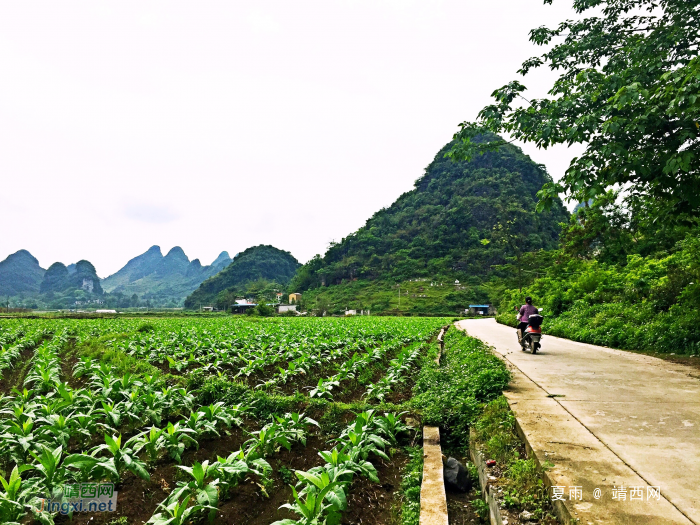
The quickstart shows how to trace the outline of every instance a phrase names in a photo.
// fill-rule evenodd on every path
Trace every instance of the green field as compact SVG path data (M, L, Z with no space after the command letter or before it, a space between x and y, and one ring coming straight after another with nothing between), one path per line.
M413 468L421 422L440 425L455 444L466 446L465 432L483 404L498 396L510 378L502 364L482 344L451 329L447 335L456 352L448 356L444 370L434 363L438 348L434 337L450 318L272 318L214 317L210 318L100 319L0 319L0 475L4 476L0 498L0 522L150 524L214 522L218 523L269 524L283 519L285 524L338 523L415 523L410 497L403 497L404 476ZM76 512L70 517L72 491L80 483L114 488L118 493L116 512Z

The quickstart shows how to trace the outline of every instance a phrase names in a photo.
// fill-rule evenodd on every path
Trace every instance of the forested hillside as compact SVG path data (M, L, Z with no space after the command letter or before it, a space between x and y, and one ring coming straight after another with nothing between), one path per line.
M185 301L185 308L196 308L201 304L223 306L234 303L235 298L247 293L252 284L257 283L259 288L268 288L276 284L280 289L293 277L300 264L290 253L268 245L260 245L249 248L235 256L232 263L216 275L203 282ZM259 289L257 293L263 290Z
M100 284L100 280L93 265L88 261L82 260L75 264L74 271L69 271L67 267L61 262L57 262L51 265L46 272L40 286L40 291L42 294L71 292L75 290L81 289L97 295L102 295L103 291Z
M36 258L26 250L19 250L0 262L0 295L5 296L12 296L24 293L38 293L45 271L39 264Z
M465 306L469 301L489 301L489 293L483 286L503 264L512 264L517 275L523 253L557 247L560 223L568 221L568 213L558 199L549 211L539 214L534 213L538 191L551 179L543 167L535 163L517 147L510 145L475 158L469 162L455 162L444 157L452 146L451 142L440 150L421 178L415 182L415 189L400 196L389 208L381 210L368 220L365 226L331 247L323 257L317 256L299 270L291 285L296 291L311 292L306 296L337 304L336 309L347 307L368 308L378 311L398 307L398 295L390 290L393 284L419 278L427 280L422 294L416 289L414 302L404 299L403 310L417 312L452 312ZM463 285L441 293L429 283L453 283L457 279Z

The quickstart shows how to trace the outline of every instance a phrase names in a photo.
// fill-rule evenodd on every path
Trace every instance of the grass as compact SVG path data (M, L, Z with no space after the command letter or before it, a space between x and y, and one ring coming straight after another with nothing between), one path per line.
M110 334L81 343L66 351L67 356L88 357L111 364L119 374L132 373L143 374L165 379L170 384L184 385L187 380L182 377L169 374L164 374L162 371L145 360L136 358L125 353L119 349L106 346L105 343L108 340L114 340L118 338L127 338L131 334Z
M454 446L463 450L468 447L469 437L469 429L481 414L484 404L499 396L510 381L510 373L501 360L494 356L484 343L456 329L451 329L445 333L445 352L439 366L426 357L417 380L411 405L420 410L424 425L438 426L446 433L443 441L448 447Z
M400 525L418 525L420 518L420 494L422 481L423 467L423 453L421 447L407 447L406 452L410 459L404 469L399 497L401 502L400 515Z
M500 396L486 405L483 412L474 425L472 436L474 443L488 459L494 459L501 467L503 473L502 482L503 492L502 496L505 507L520 512L524 510L531 512L535 520L554 519L549 511L551 504L548 493L541 478L539 469L534 459L528 459L521 456L522 444L515 430L515 418L504 396Z

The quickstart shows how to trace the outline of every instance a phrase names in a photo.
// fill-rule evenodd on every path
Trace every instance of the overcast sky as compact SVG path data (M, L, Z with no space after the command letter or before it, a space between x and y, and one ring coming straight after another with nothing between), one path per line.
M438 1L380 0L149 2L60 1L0 2L0 209L2 213L0 259L24 247L46 268L56 260L67 264L88 258L103 277L115 272L130 259L157 243L164 252L179 244L190 258L209 264L223 249L233 254L259 243L288 250L302 262L362 226L368 217L409 189L463 120L474 118L493 90L518 77L516 71L523 60L541 51L528 43L528 29L573 17L569 0L545 7L541 0ZM559 179L575 152L562 147L544 152L526 144L523 149ZM547 71L526 77L530 96L543 95L555 76Z

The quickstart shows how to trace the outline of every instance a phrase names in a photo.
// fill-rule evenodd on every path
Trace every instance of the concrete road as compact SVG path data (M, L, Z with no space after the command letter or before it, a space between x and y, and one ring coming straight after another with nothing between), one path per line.
M548 472L552 485L565 486L564 503L556 502L582 523L679 523L700 525L700 375L697 370L647 356L580 343L544 335L541 354L532 355L520 350L514 329L496 323L494 319L460 321L457 326L494 347L514 371L514 379L506 394L518 420L521 431L540 462L548 461L556 465ZM583 498L569 497L571 485L583 487ZM648 497L648 487L660 487L660 498ZM631 488L644 486L641 502L637 491ZM595 488L601 488L599 499L594 497ZM623 483L626 490L618 490Z

